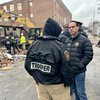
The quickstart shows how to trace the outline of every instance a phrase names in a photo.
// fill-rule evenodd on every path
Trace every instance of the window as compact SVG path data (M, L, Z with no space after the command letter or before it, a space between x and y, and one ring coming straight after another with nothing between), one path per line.
M33 2L29 2L29 5L32 6L33 6Z
M52 1L55 2L55 0Z
M68 23L67 22L67 19L65 17L64 19L64 24Z
M3 6L3 9L7 11L7 6L5 6L7 5Z
M20 16L24 16L22 14L18 14Z
M17 3L17 8L18 10L22 10L22 4L21 3Z
M14 11L14 4L11 4L10 7L10 11Z
M31 18L33 18L33 14L31 12L30 17Z
M58 5L59 6L57 2L56 3L56 9L58 9Z

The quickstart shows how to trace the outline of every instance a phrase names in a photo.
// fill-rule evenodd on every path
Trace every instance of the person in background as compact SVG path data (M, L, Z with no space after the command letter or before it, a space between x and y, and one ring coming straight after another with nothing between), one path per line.
M79 32L84 36L88 38L88 34L87 36L86 32L84 32L84 31L80 26Z
M68 30L66 30L61 34L59 36L60 41L64 43L64 45L68 37L70 37L70 32L69 34Z
M23 33L21 33L20 44L22 44L22 49L25 50L26 50L26 46L25 48L26 42L26 38Z
M60 34L59 37L60 41L64 43L65 43L66 39L72 35L69 33L68 27L67 25L65 31ZM78 29L79 33L82 33L80 34L88 38L88 36L84 31L81 26L81 23L79 26L79 31Z
M70 66L73 71L74 75L73 76L73 84L71 86L71 95L74 94L75 94L75 100L88 100L87 97L85 90L85 76L86 72L85 74L87 68L86 68L88 64L89 64L93 57L93 50L92 45L90 41L87 37L80 33L80 31L79 31L82 24L81 22L75 21L73 21L73 20L69 22L68 27L68 31L70 34L71 35L66 38L67 39L61 38L61 40L64 44L65 42L66 48L69 51L70 57L69 59L70 63L71 66ZM63 40L65 41L62 41Z
M72 82L72 73L69 66L70 63L68 62L69 60L69 54L65 47L65 45L58 40L58 37L62 30L59 24L54 20L50 18L48 18L46 22L44 27L43 36L37 38L29 48L27 54L25 62L25 68L28 73L35 79L37 85L38 99L41 100L71 100L70 97L70 89L69 87Z
M16 48L18 52L20 52L19 47L18 49L17 41L13 36L11 39L12 41L13 53L16 54Z
M8 37L10 36L6 36L6 39L4 40L4 44L6 48L8 53L11 54L12 54L11 51L12 42L10 38Z

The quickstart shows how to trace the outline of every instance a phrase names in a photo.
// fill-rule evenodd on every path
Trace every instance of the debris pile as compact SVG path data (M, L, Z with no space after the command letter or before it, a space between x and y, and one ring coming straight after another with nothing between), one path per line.
M14 67L19 65L21 61L23 62L25 60L27 51L28 50L22 51L20 53L13 55L12 55L8 53L7 54L7 50L0 48L0 70L7 70L12 68L12 65Z
M7 53L1 53L0 51L0 67L4 67L9 65L8 64L13 62L13 58L12 55L11 55Z

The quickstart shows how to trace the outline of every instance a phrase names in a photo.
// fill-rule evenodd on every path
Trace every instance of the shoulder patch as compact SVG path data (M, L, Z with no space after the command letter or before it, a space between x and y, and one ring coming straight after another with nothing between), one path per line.
M79 42L75 42L75 46L78 47L80 43Z

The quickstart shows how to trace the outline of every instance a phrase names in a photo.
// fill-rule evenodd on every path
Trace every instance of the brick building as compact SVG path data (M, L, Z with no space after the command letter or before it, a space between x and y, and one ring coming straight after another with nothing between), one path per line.
M6 3L0 4L0 9L8 10L14 13L19 15L20 16L25 16L29 18L29 20L30 18L32 22L38 26L36 27L43 27L44 23L46 20L46 19L50 17L56 19L61 25L65 25L66 24L72 19L72 15L71 13L63 3L61 0L13 0L11 1ZM7 24L11 24L12 22L6 19L4 21L4 25L5 23Z

